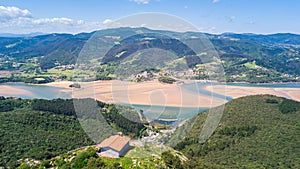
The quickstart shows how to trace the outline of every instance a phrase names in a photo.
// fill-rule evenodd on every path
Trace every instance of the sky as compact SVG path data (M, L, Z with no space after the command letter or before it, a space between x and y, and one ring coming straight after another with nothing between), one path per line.
M139 13L150 12L164 13L179 17L194 25L199 31L218 34L226 32L267 34L278 33L295 33L300 34L300 0L0 0L0 33L6 33L23 34L36 32L49 33L72 33L89 32L104 28L106 24L110 23L123 17Z

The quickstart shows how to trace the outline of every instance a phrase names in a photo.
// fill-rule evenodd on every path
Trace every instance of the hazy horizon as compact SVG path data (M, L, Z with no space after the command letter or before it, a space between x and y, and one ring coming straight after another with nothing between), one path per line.
M84 31L75 33L65 32L38 32L20 33L13 33L5 32L1 33L0 31L0 36L3 37L30 37L43 35L52 34L70 34L75 35L83 33L90 33L103 30L110 29L119 29L117 28L105 28L103 29L97 29L89 31ZM257 35L267 35L284 34L289 34L300 35L300 33L288 32L279 32L265 33L261 33L243 32L227 32L215 33L211 33L203 31L199 31L199 32L200 33L216 35L231 34L239 34L248 35L246 34L252 35L250 34ZM145 28L153 30L161 30L159 29L153 29L145 27L131 27L134 28ZM198 31L185 31L181 33L192 32L198 32ZM121 28L132 28L130 27L118 27ZM178 31L173 31L176 32Z
M217 34L228 32L241 33L267 34L282 33L292 33L299 34L299 11L297 8L300 4L300 2L294 0L284 1L260 1L256 0L250 1L206 0L201 1L141 0L132 0L98 1L94 0L88 1L65 1L51 0L37 2L33 0L23 1L12 0L8 1L3 1L0 7L0 33L26 34L34 32L53 33L71 33L90 32L95 30L102 29L105 25L124 17L134 14L152 12L168 14L176 16L183 19L192 24L202 32Z

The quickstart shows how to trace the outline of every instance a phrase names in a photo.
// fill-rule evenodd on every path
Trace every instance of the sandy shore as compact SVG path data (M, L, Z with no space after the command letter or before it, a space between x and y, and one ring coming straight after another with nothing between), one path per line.
M73 89L73 97L78 98L92 97L98 100L110 103L128 103L132 104L155 105L164 106L187 107L211 107L223 104L225 100L213 98L213 99L209 96L203 95L199 95L195 93L182 88L182 86L174 84L163 84L157 81L157 80L140 83L129 82L119 81L113 80L115 81L99 81L88 83L82 84L80 89Z
M300 88L270 88L256 87L252 87L234 86L226 86L226 91L225 95L229 97L236 98L252 95L266 94L275 95L280 97L284 97L290 99L297 100L295 101L300 101ZM206 86L206 90L217 93L221 93L224 91L220 90L225 86L220 85L218 86Z
M73 89L73 97L83 98L86 97L90 97L95 98L101 101L112 103L128 103L135 104L171 106L182 107L212 107L220 105L227 101L224 100L204 95L200 95L182 88L180 85L172 84L163 84L157 81L157 80L140 83L128 82L114 80L112 81L100 81L85 83L83 83L81 89ZM296 88L272 88L254 87L232 86L228 86L219 85L215 86L206 86L206 90L233 98L237 98L250 95L269 94L300 101L300 89ZM64 88L71 91L69 85L73 82L54 82L45 85Z
M74 98L95 98L101 101L111 103L123 103L149 105L169 106L182 107L212 107L220 105L226 102L226 100L201 94L184 89L181 85L173 84L162 84L156 80L139 83L111 80L113 81L100 81L81 83L81 88L79 89L68 87L73 82L66 81L43 84L42 85L55 87L59 87L61 92L72 93ZM215 86L206 86L205 90L235 98L251 95L264 94L269 94L284 97L295 100L300 101L300 89L296 88L270 88L254 87L228 86L219 85ZM1 85L0 90L0 95L19 96L30 96L34 98L35 94L29 91L17 87L6 85Z
M74 82L68 81L60 81L58 82L52 82L44 84L39 84L37 85L45 86L60 87L61 88L72 89L68 86Z
M34 97L35 95L35 94L31 92L24 89L22 89L15 87L7 85L1 85L0 90L0 95L6 95L13 96L17 94L18 95L27 96Z

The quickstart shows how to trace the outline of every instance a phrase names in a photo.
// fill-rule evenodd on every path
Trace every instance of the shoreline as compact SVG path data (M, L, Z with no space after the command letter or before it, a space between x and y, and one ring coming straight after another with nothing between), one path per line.
M114 80L112 81L102 81L90 82L81 84L81 88L77 89L73 89L73 97L78 98L90 97L95 98L100 101L111 103L125 103L143 105L169 106L172 107L191 107L195 108L202 107L214 107L225 103L225 100L217 98L213 98L213 99L209 96L190 91L183 88L182 85L174 84L167 84L161 83L157 80L142 82L141 83L122 81Z
M196 83L194 82L212 83L220 83L217 85L224 85L237 84L262 85L276 85L293 84L300 85L300 82L275 82L257 83L253 83L244 81L238 82L217 82L213 80L182 80L183 84ZM65 88L72 88L70 87L65 85L68 85L75 83L76 82L70 81L56 81L52 82L39 84L32 83L18 82L8 82L0 83L0 85L13 84L23 84L34 85L49 86L56 87L61 86ZM109 82L110 81L122 81L120 80L96 80L98 81L84 82L79 82L82 83L92 83L105 81ZM153 79L153 80L141 82L135 82L125 81L123 82L138 83L144 83L146 82L157 81L157 79ZM170 84L162 83L161 84L169 85Z
M292 85L290 84L300 85L300 82L274 82L262 83L258 83L242 82L226 82L226 85L237 84L241 84L256 85Z
M23 95L33 96L35 93L13 86L8 86L11 84L26 84L36 86L45 86L62 88L58 91L71 93L72 97L77 98L87 98L85 97L95 98L100 101L111 103L118 103L142 105L163 106L171 107L206 108L218 106L228 102L223 99L214 97L213 99L210 95L194 92L181 87L186 84L201 82L213 83L212 81L194 80L185 80L183 84L168 84L162 83L157 80L141 82L134 82L114 80L102 80L90 82L81 82L81 88L72 88L68 85L75 83L71 81L59 81L42 84L31 84L20 82L12 82L0 84L5 88L0 89L0 95L5 95L25 96ZM300 101L300 95L298 95L300 88L286 88L254 86L236 86L237 82L233 83L219 84L205 86L203 90L217 94L221 94L234 99L241 97L252 95L269 94ZM255 85L260 84L281 85L300 84L300 83L249 83ZM240 83L243 84L249 84L247 83Z
M300 102L300 97L299 92L300 94L300 88L279 88L274 87L274 88L269 87L265 87L245 86L233 86L227 85L226 87L225 85L225 91L226 89L225 95L234 99L247 96L256 95L260 95L265 94L274 95L279 97L283 97L289 99L295 100ZM220 89L221 87L224 88L224 86L220 85L216 85L214 86L207 86L206 85L205 90L216 93L220 94Z
M68 86L72 84L75 82L69 81L56 81L54 82L47 83L41 84L30 84L30 85L45 86L58 87L72 89L72 88Z
M14 97L15 93L16 93L22 96L34 97L36 95L30 91L25 90L25 89L13 87L14 86L5 85L1 85L0 90L0 95L6 95L8 97Z

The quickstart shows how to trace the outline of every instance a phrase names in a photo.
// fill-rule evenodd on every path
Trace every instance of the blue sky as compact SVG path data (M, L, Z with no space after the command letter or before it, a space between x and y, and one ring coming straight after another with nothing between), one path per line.
M174 15L182 18L193 24L203 32L216 33L228 32L245 33L259 33L266 34L284 32L296 33L300 34L300 1L296 0L1 0L0 5L0 33L19 33L42 32L46 33L55 32L63 32L70 33L87 32L102 28L103 24L132 14L143 12L160 12Z

